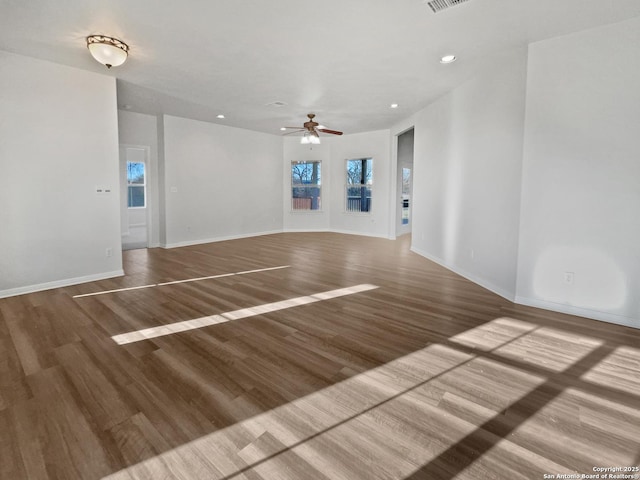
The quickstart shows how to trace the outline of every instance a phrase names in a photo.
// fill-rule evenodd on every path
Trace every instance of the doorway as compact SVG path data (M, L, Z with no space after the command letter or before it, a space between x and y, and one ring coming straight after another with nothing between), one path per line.
M402 166L402 191L401 196L402 202L401 225L410 227L411 221L410 215L411 211L410 207L411 201L411 193L412 171L412 167Z
M412 128L398 136L397 149L397 182L397 192L399 192L396 214L396 236L411 233L413 220L412 217L412 201L414 142L414 129Z
M149 157L150 147L140 146L120 145L121 222L122 240L122 250L148 248L150 235L150 210L148 190L149 178Z

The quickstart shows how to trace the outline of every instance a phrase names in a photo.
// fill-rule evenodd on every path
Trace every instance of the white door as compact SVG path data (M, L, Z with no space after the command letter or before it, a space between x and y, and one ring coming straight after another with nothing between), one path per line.
M149 147L120 146L121 193L122 243L123 250L142 248L148 248L149 228L149 197L147 193L149 162Z

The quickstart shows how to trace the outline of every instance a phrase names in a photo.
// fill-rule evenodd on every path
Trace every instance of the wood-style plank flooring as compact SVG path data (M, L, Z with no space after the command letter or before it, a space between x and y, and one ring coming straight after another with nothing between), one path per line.
M274 235L168 250L125 251L125 277L0 300L0 479L347 479L543 479L545 474L594 474L593 468L640 465L640 331L513 304L409 251L408 236L395 241L327 233ZM210 316L362 284L373 284L379 288L361 292L126 344L118 345L111 337L125 333ZM286 268L75 298L74 295L275 267Z

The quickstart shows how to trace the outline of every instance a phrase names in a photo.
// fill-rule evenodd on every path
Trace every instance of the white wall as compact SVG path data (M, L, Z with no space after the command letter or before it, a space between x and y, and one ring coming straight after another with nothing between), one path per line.
M527 106L518 285L518 302L534 305L640 327L640 18L622 23L532 44L529 51ZM573 284L564 282L564 272L574 272Z
M122 274L120 233L118 166L118 130L116 108L116 87L114 78L0 51L0 253L0 297ZM96 186L110 188L113 192L100 195L96 194ZM106 248L112 249L112 257L106 257Z
M169 116L164 116L164 174L166 233L166 246L171 247L281 231L283 222L282 197L282 139L278 136L261 133L204 122Z
M415 128L412 249L509 299L515 299L516 285L524 111L525 103L526 49L519 49L502 53L487 61L484 71L394 128L391 133L397 135L413 124Z
M347 135L331 138L330 205L330 230L339 232L382 237L387 238L394 235L390 232L389 217L391 183L395 178L395 172L391 173L390 140L390 130L382 130L371 132ZM373 158L373 184L371 213L347 213L345 196L346 176L346 159Z
M160 245L159 235L160 225L160 212L161 208L159 192L158 146L157 117L138 113L118 110L119 139L120 145L141 146L149 147L149 159L147 185L147 192L148 204L150 209L151 235L149 239L149 247L156 247ZM126 160L121 158L121 186L123 180L126 187L126 171L122 170L126 165ZM124 204L122 209L126 211L126 189L121 187L121 200ZM122 222L123 232L128 226L127 217L123 215Z

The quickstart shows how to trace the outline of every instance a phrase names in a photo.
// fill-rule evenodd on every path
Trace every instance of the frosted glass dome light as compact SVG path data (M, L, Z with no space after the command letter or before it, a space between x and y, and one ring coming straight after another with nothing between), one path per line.
M108 68L121 65L125 62L128 56L129 47L123 42L115 38L101 35L92 35L87 38L87 46L94 59Z
M305 132L302 138L300 143L303 144L314 144L316 145L321 143L318 135L311 132Z

